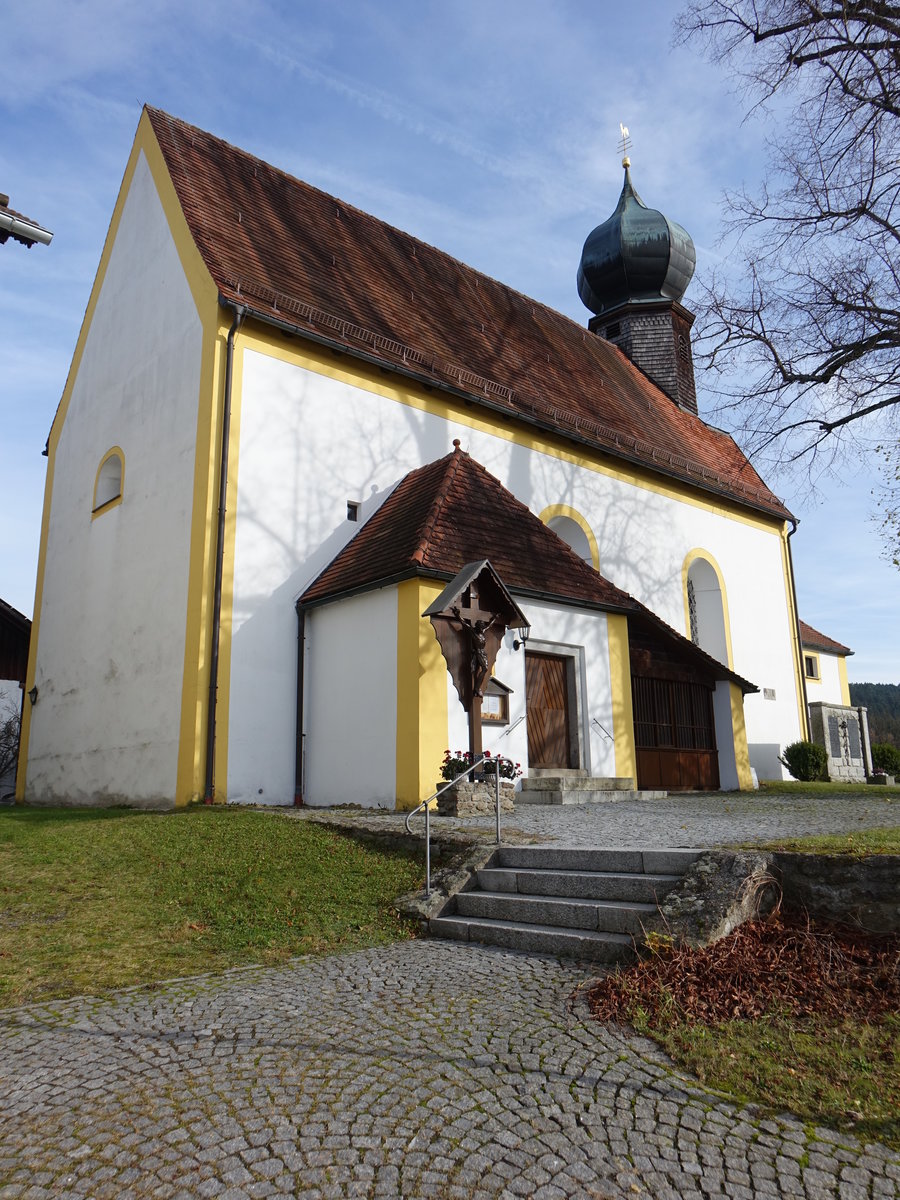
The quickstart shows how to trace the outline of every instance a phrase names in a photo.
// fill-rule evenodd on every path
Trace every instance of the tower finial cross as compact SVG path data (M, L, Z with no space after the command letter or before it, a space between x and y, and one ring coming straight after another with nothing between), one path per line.
M628 152L632 144L629 132L628 127L620 122L620 138L619 149L623 156L622 161L622 166L628 168L631 164Z

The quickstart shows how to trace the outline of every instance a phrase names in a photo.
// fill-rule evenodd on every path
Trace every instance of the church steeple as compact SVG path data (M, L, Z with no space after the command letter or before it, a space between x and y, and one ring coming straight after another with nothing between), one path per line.
M625 173L621 195L613 214L587 236L577 274L578 293L583 303L595 314L588 328L619 346L648 376L680 406L696 413L697 405L689 334L694 317L680 302L693 276L696 258L693 243L687 231L660 212L647 207L633 187L628 157L622 159Z

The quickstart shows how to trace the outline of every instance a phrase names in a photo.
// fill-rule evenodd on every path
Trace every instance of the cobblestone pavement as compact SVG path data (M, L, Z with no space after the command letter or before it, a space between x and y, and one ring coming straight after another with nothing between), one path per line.
M116 1197L427 1197L441 1200L498 1197L689 1200L720 1196L743 1200L775 1196L844 1200L900 1196L900 1155L786 1118L767 1120L728 1104L674 1071L652 1044L588 1021L581 1001L568 1002L587 977L577 965L479 947L435 942L407 942L389 948L238 971L121 993L102 1000L81 999L0 1012L0 1198Z
M502 816L502 831L513 839L518 833L536 841L555 841L566 846L711 846L750 841L767 841L785 837L848 832L900 824L900 801L872 787L871 793L816 796L791 794L745 793L673 794L662 800L627 801L579 806L518 806L514 814ZM372 830L401 832L405 818L399 814L347 808L286 810L304 819L360 825ZM495 833L495 817L454 818L433 816L432 831L436 838L448 831L458 835L490 839ZM415 828L421 830L422 818L417 816Z

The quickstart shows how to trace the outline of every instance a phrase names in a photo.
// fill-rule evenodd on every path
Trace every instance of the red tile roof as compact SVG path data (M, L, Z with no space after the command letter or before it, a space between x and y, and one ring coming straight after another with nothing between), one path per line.
M251 314L277 321L429 383L450 388L511 418L525 420L609 454L781 518L789 515L730 438L674 404L614 346L568 318L461 263L450 256L196 128L155 109L146 109L192 234L224 301L243 304Z
M840 656L848 656L854 653L851 649L821 633L803 621L798 620L802 647L820 650Z
M300 604L310 606L419 574L449 580L468 563L488 559L506 587L516 594L566 604L622 612L679 643L683 654L703 662L719 678L734 679L745 691L758 689L717 662L592 568L480 464L454 442L455 450L441 459L410 472L301 597Z

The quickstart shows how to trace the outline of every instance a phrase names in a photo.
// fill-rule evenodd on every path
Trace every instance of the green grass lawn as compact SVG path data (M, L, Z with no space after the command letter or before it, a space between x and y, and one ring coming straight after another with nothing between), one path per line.
M640 1011L630 1014L635 1029L658 1042L678 1065L712 1088L745 1102L753 1102L774 1113L789 1111L807 1123L846 1131L865 1141L878 1141L900 1150L900 1016L888 1017L876 1022L846 1020L838 1022L820 1018L795 1019L775 1016L757 1020L734 1020L713 1025L682 1021L674 1009L670 1020L650 1023Z
M745 848L821 854L848 854L858 857L881 854L900 854L900 826L855 831L851 833L811 836L799 838L786 838L762 844L756 843L747 843Z
M653 1021L638 1007L622 1015L640 1032L656 1040L678 1065L711 1087L741 1100L754 1102L774 1112L790 1111L811 1124L828 1126L900 1149L900 1014L869 1021L855 1019L837 1020L822 1016L803 1018L775 1015L755 1020L737 1019L706 1025L685 1017L674 994L662 1015ZM749 848L828 854L900 854L900 826L843 834L787 839ZM833 788L838 785L797 785L798 790Z
M864 795L871 798L900 797L900 784L891 786L871 785L863 783L815 782L801 782L792 780L783 782L779 781L761 781L759 785L760 794L835 795Z
M0 809L0 1006L110 989L255 962L274 963L292 956L376 945L411 936L414 930L391 909L392 898L421 885L423 869L420 857L371 849L317 825L244 809L215 807L160 814L108 809L70 810L16 808Z

